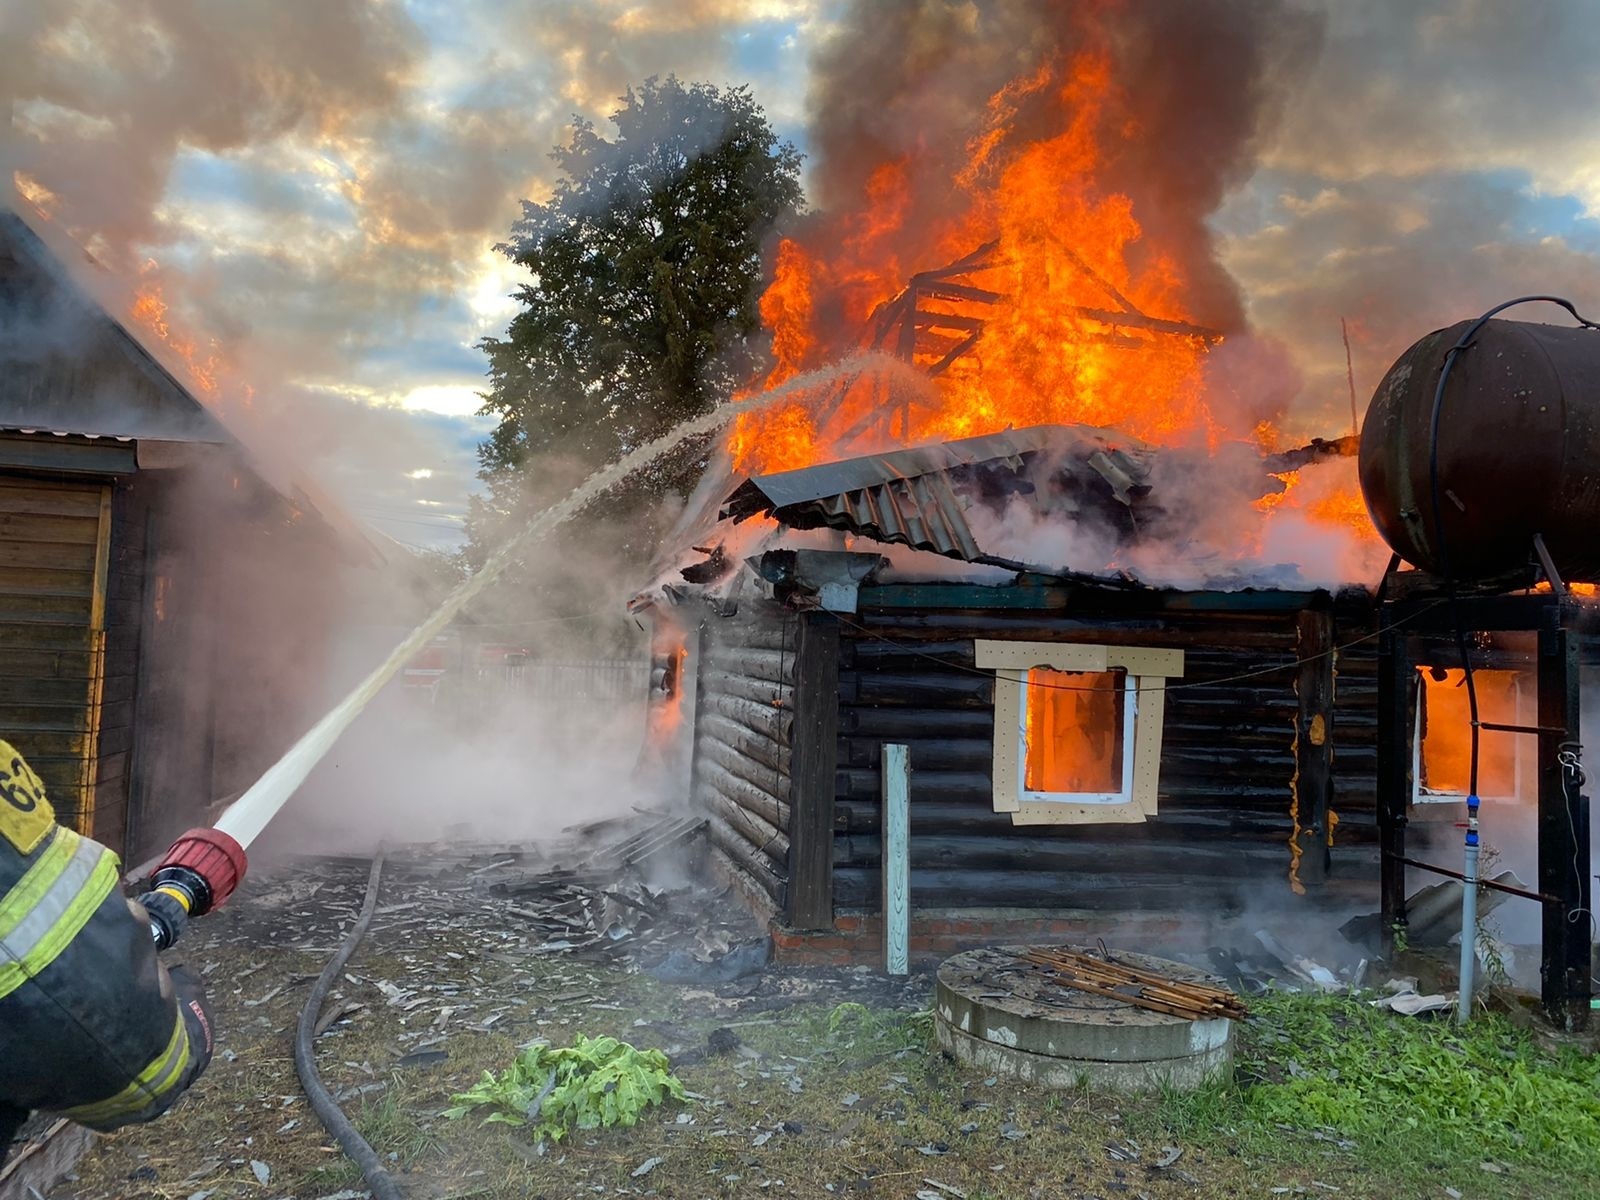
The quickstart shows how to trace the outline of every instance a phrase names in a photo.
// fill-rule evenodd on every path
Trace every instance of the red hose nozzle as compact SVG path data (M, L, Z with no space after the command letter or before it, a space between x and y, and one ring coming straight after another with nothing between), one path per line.
M231 836L215 828L203 827L189 830L174 842L151 879L154 889L172 888L185 893L189 915L199 916L221 905L234 891L247 870L247 856L243 847Z

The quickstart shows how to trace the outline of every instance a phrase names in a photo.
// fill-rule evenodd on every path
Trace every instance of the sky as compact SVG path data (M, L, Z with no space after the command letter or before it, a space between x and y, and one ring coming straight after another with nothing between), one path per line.
M545 196L553 175L548 153L576 113L602 122L626 87L655 74L750 87L781 134L808 155L849 80L818 87L816 65L894 8L913 32L936 16L977 20L1039 0L862 0L582 0L0 0L0 91L12 113L0 167L27 199L89 249L129 294L158 295L171 334L222 381L212 402L251 439L268 442L359 517L394 539L417 546L455 545L476 469L476 445L493 423L477 413L485 366L478 339L504 331L520 270L495 251L526 199ZM1308 435L1346 432L1350 414L1339 320L1346 319L1361 404L1397 353L1421 334L1522 292L1552 290L1600 312L1600 21L1598 0L1412 0L1238 0L1270 24L1293 19L1298 44L1264 85L1252 151L1209 220L1222 266L1238 283L1250 324L1286 347L1299 375L1289 429Z

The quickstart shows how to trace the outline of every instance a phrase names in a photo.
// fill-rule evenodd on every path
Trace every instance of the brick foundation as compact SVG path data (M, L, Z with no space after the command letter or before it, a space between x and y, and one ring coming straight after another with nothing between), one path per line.
M968 948L1015 943L1058 943L1076 941L1091 944L1098 938L1114 936L1119 945L1151 943L1181 937L1184 926L1182 918L1167 914L1119 914L1113 919L1104 913L1051 911L1034 913L1013 910L956 912L933 910L912 914L910 929L911 959L926 965ZM798 965L858 965L882 961L883 929L881 916L838 914L832 930L806 931L792 930L773 920L770 924L776 962Z

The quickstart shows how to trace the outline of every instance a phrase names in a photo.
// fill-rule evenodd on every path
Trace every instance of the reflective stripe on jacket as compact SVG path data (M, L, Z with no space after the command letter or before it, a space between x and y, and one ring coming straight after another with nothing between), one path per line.
M0 1105L57 1111L94 1128L109 1129L163 1112L195 1077L209 1055L207 1024L196 994L192 1018L156 954L143 909L120 893L118 857L100 844L56 824L41 784L12 747L0 740Z

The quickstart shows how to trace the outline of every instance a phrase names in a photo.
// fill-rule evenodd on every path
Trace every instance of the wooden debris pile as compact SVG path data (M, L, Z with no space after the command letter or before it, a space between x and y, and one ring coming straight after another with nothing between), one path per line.
M1059 985L1094 995L1123 1001L1133 1006L1192 1020L1225 1018L1239 1020L1249 1015L1238 995L1224 989L1200 983L1175 980L1151 971L1118 962L1107 953L1103 958L1062 948L1033 949L1022 956L1025 961L1047 969Z

